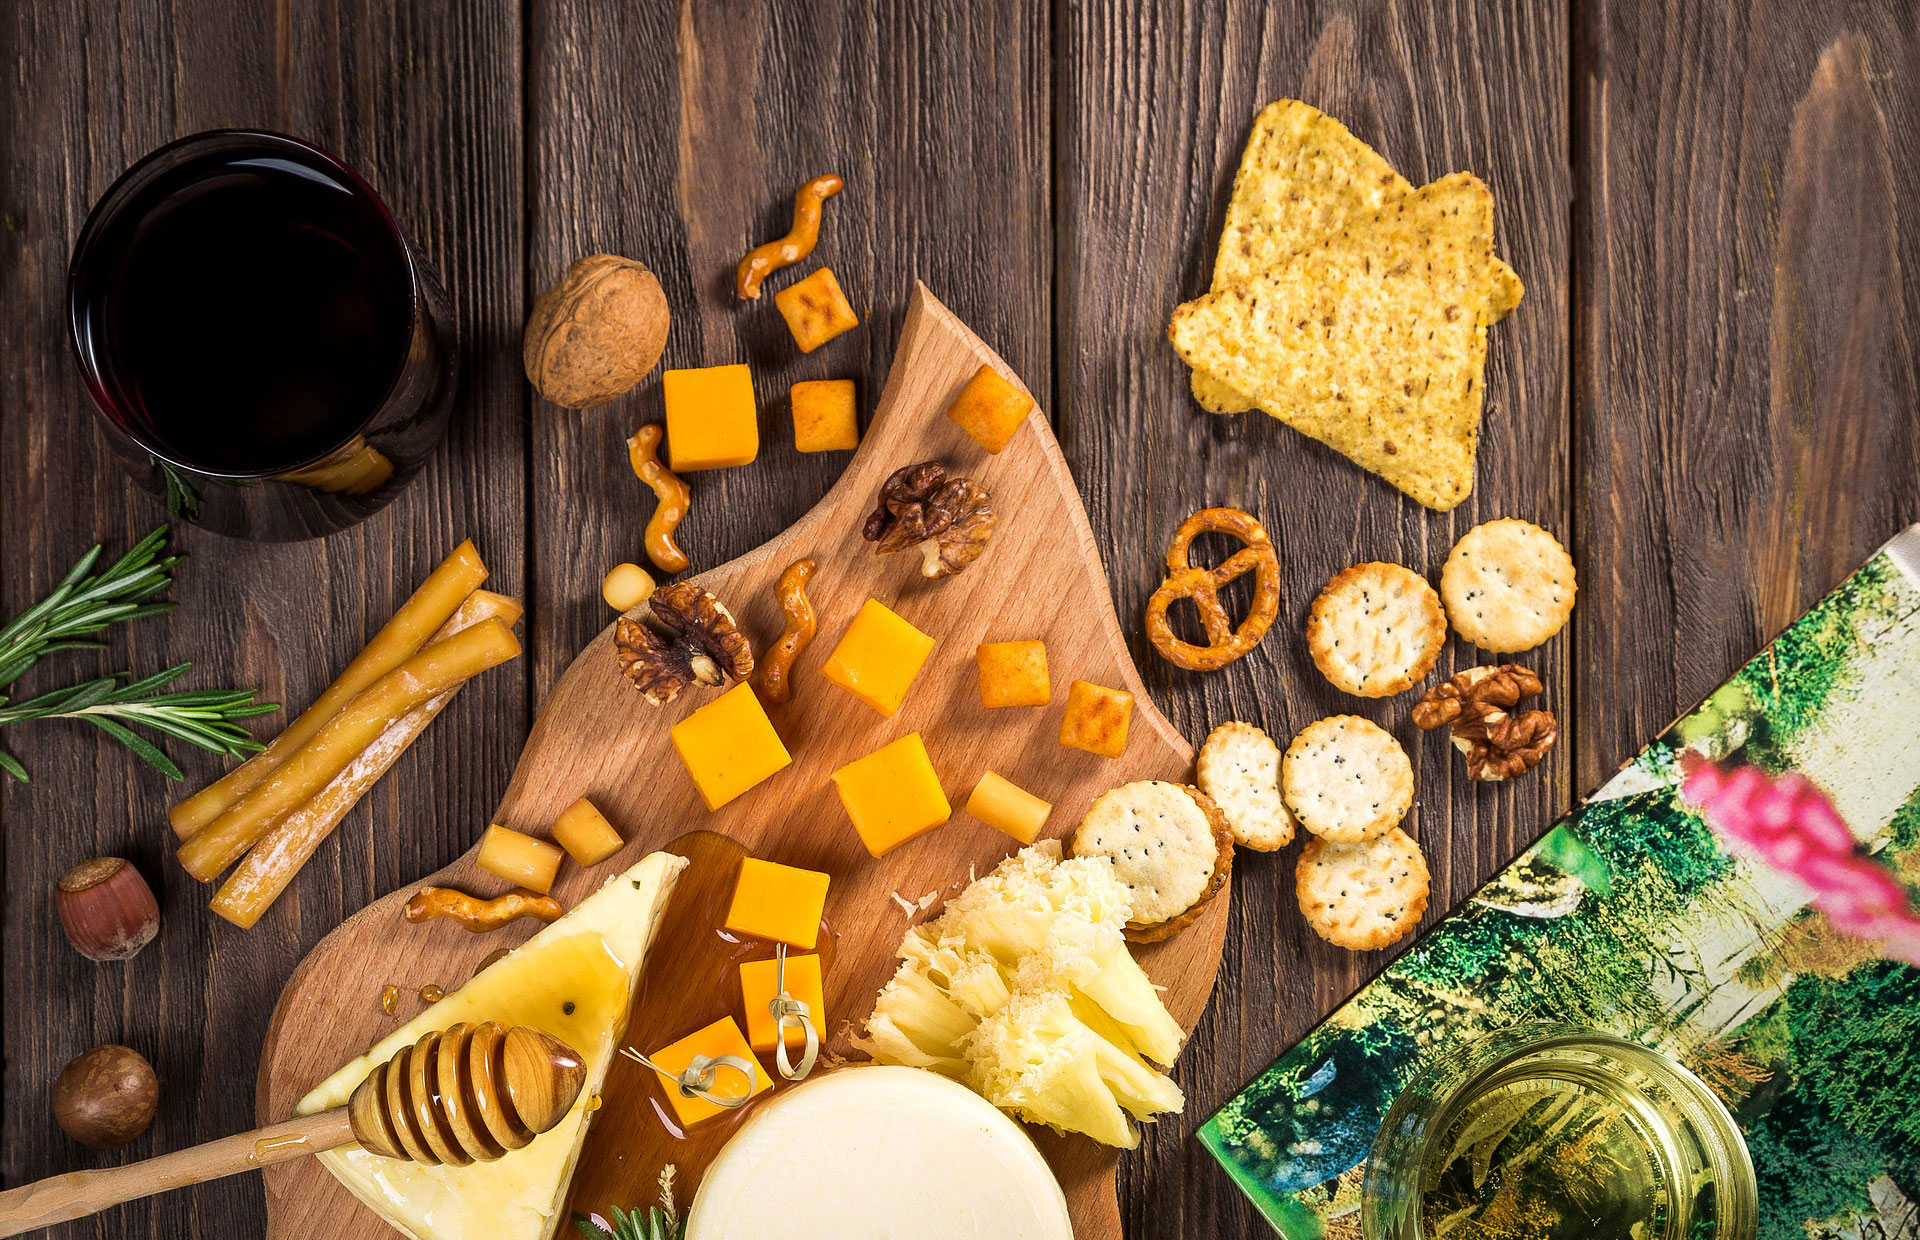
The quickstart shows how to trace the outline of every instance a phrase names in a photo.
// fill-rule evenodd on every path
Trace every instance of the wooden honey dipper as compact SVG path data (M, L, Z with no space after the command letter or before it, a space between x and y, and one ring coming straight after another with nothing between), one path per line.
M585 1063L571 1047L542 1031L487 1022L430 1032L376 1068L354 1091L346 1105L125 1166L59 1175L0 1193L0 1238L89 1215L123 1202L359 1142L370 1153L432 1165L464 1166L500 1158L555 1126L570 1111L586 1080Z

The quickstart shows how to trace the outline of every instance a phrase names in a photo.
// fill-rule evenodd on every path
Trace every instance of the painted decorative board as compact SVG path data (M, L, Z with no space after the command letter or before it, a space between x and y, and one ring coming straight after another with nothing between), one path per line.
M1839 933L1799 880L1735 854L1680 794L1682 751L1775 774L1796 770L1826 795L1861 845L1910 889L1920 890L1920 525L1895 538L1700 705L1666 730L1603 786L1205 1123L1199 1138L1287 1240L1359 1236L1363 1166L1384 1113L1422 1061L1505 1025L1541 1019L1592 1027L1660 1047L1687 1065L1726 1101L1745 1135L1758 1174L1761 1240L1920 1237L1920 967L1882 957L1871 942Z

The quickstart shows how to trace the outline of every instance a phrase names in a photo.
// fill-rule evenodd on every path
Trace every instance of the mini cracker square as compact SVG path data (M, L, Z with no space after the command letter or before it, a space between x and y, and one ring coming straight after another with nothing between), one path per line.
M1262 729L1243 722L1231 722L1218 726L1208 737L1198 757L1197 778L1201 790L1222 809L1237 844L1258 851L1274 851L1286 845L1294 836L1296 823L1282 796L1279 784L1281 754L1276 744Z
M1045 643L1039 639L981 643L977 648L976 659L980 682L980 699L983 707L989 709L1049 705L1051 700L1050 680Z
M823 267L804 279L778 292L774 298L776 306L786 321L797 344L803 353L809 353L838 336L859 325L859 319L847 301L831 269Z
M1428 868L1418 844L1397 827L1369 840L1344 845L1315 837L1306 843L1296 866L1297 897L1303 915L1312 929L1328 942L1352 950L1376 950L1390 945L1414 930L1427 908L1430 882Z
M947 411L948 417L963 428L989 453L998 454L1007 446L1034 407L1034 401L1030 395L989 366L983 364L961 391Z
M793 384L790 390L791 407L796 451L806 453L855 450L859 443L859 434L856 385L853 379L804 381Z
M1096 799L1071 838L1073 857L1105 856L1132 895L1132 914L1126 932L1136 942L1162 941L1195 920L1206 903L1224 887L1232 862L1232 835L1218 807L1198 789L1163 781L1137 781L1111 790Z
M1383 834L1400 822L1411 808L1415 784L1408 756L1391 734L1366 719L1345 715L1320 719L1297 734L1282 760L1282 790L1287 803L1304 828L1334 842L1357 842Z
M1071 685L1059 735L1061 745L1111 758L1119 758L1125 751L1134 699L1132 693L1076 680Z

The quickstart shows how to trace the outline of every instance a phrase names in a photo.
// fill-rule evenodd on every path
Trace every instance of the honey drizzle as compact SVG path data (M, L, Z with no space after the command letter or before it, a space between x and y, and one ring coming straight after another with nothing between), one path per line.
M680 878L655 941L622 1045L649 1054L726 1015L745 1028L739 966L743 961L772 959L775 945L730 934L723 929L740 860L749 853L740 843L716 833L698 832L677 840L671 848L692 862ZM631 1180L637 1167L648 1177L669 1163L677 1165L681 1184L695 1190L703 1171L760 1100L683 1128L666 1102L659 1075L624 1056L616 1056L602 1091L609 1103L588 1140L572 1182L578 1191L590 1184ZM822 1044L829 1042L828 1029L846 1024L833 1009L837 932L823 919L817 943L833 1023L821 1027ZM566 1208L587 1215L617 1203L578 1196ZM755 1056L768 1076L779 1082L770 1053Z

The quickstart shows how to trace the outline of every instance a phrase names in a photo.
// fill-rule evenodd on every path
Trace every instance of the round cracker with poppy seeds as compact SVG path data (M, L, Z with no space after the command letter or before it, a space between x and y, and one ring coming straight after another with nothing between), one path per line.
M1344 844L1317 838L1306 841L1296 867L1297 896L1301 910L1311 928L1330 943L1352 950L1377 950L1398 941L1416 928L1428 904L1430 881L1428 868L1418 844L1402 830L1394 828L1372 839Z
M1347 693L1365 697L1385 697L1409 689L1430 671L1444 646L1447 625L1439 597L1426 579L1398 564L1372 562L1351 566L1332 577L1312 605L1306 627L1307 645L1316 665L1331 683Z
M1132 895L1132 915L1124 933L1134 942L1156 942L1172 936L1196 919L1209 901L1224 888L1231 868L1233 841L1227 821L1217 805L1199 789L1164 781L1138 781L1109 790L1094 801L1070 839L1070 853L1076 857L1105 856Z
M1476 526L1460 538L1450 553L1441 574L1441 593L1452 628L1473 645L1494 653L1515 653L1533 649L1557 634L1566 625L1577 596L1576 570L1568 552L1551 533L1526 521L1502 518Z
M1300 823L1309 831L1330 841L1351 843L1379 836L1397 825L1411 808L1415 788L1409 756L1390 733L1365 719L1347 714L1318 720L1297 734L1282 759L1282 795Z
M1209 735L1200 752L1197 764L1197 781L1200 789L1220 807L1237 845L1259 851L1273 851L1285 846L1294 836L1296 823L1279 790L1280 750L1267 733L1253 725L1236 721L1220 725Z

